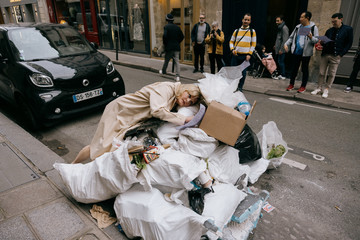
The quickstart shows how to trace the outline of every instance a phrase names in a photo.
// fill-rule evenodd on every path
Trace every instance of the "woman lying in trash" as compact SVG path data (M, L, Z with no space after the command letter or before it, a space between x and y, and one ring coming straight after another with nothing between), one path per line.
M200 91L197 85L191 84L186 84L167 82L158 82L146 86L134 93L129 93L118 98L109 103L106 107L101 118L94 136L90 144L86 146L80 151L75 159L72 163L80 163L85 160L89 159L93 160L106 152L114 151L115 149L112 144L114 138L122 140L125 134L128 130L136 127L142 122L153 117L179 125L189 122L194 116L187 117L175 112L170 111L176 106L185 107L196 104L201 97Z

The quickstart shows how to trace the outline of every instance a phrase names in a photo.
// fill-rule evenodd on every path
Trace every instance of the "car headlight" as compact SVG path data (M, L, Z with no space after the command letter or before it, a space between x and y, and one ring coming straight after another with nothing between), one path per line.
M108 75L112 73L115 69L112 62L111 61L107 64L106 69L106 71Z
M51 78L48 76L41 74L35 73L29 76L33 84L39 87L51 87L53 86L53 82Z

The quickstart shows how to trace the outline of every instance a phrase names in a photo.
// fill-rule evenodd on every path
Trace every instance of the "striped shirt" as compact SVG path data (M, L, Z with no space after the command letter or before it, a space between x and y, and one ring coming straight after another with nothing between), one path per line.
M232 52L235 49L238 54L252 54L255 48L256 44L256 34L255 30L248 27L244 29L240 28L239 28L238 32L236 29L233 33L229 43L230 49ZM235 35L237 31L237 36L235 36ZM239 42L240 38L242 40ZM251 33L252 30L252 35Z

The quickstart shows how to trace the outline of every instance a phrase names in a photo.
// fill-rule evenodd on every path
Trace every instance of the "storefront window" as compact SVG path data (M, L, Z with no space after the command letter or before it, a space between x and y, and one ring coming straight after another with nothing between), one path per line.
M99 0L98 3L98 16L99 34L101 38L101 46L104 48L108 48L112 49L116 47L116 40L118 29L118 23L117 6L115 0Z
M13 10L15 17L15 19L17 23L22 22L24 22L20 6L13 6Z
M144 19L146 15L147 17L146 10L146 4L145 0L127 0L128 13L128 17L127 21L129 30L129 39L130 43L129 46L131 46L133 50L140 51L145 51L145 36Z

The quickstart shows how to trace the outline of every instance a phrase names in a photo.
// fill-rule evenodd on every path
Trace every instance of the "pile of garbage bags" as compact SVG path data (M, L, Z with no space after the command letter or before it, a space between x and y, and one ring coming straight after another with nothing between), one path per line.
M246 125L235 146L229 146L209 136L202 130L196 126L178 130L174 124L165 122L151 129L157 138L145 132L136 136L130 136L124 141L114 140L115 151L106 153L89 163L83 164L71 164L55 163L53 168L57 169L70 193L76 201L84 203L94 203L115 198L114 208L118 222L128 238L158 239L246 239L257 223L264 203L269 196L268 192L253 193L247 185L255 183L267 169L279 167L288 150L287 145L275 123L269 121L257 135ZM224 67L217 75L206 74L204 79L199 80L199 86L207 102L215 100L234 108L238 102L246 99L242 92L234 92L240 77L236 76L240 71L234 67ZM148 153L146 164L142 167L136 163L132 150L138 148ZM204 191L197 178L204 173L212 178L211 190ZM192 106L178 109L185 116L195 115L199 107ZM149 138L153 140L149 151Z

